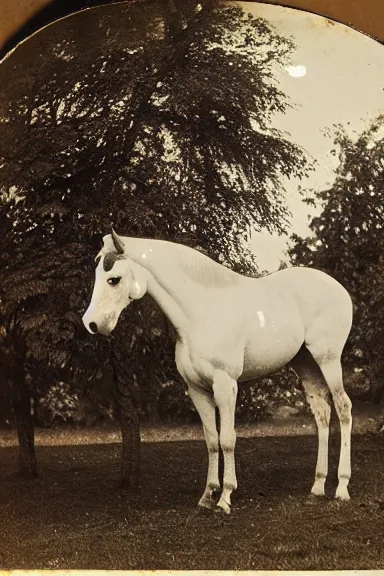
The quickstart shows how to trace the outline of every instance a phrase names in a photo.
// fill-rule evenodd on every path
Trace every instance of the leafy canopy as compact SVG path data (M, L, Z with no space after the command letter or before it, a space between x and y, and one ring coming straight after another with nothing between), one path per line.
M75 359L91 374L92 356L101 364L109 358L110 346L98 339L82 341L80 320L92 283L92 255L111 224L122 234L162 238L191 244L239 271L256 274L256 261L246 247L250 226L280 233L285 229L288 213L282 189L282 176L305 176L306 160L302 151L269 125L274 113L284 111L290 104L274 80L273 66L287 63L293 43L272 30L266 21L246 15L239 7L211 1L148 1L111 5L77 14L49 26L20 46L2 65L0 72L2 91L0 95L0 171L2 260L1 305L8 327L19 326L19 337L27 343L28 354L40 363L64 367ZM147 345L136 331L132 315L129 323L120 323L116 347L136 339L131 355L138 358ZM135 313L147 317L149 334L167 333L159 315L142 302ZM150 347L152 355L161 348L155 336Z
M294 244L290 251L290 256L294 264L313 266L324 270L332 275L344 285L350 293L354 302L355 318L350 344L351 360L356 367L363 366L370 378L374 395L383 389L384 363L383 364L384 321L383 311L384 300L384 116L378 116L364 132L353 138L340 125L336 128L334 153L340 158L334 183L325 190L309 192L308 202L321 202L322 210L320 215L313 219L310 225L314 235L308 238L293 237Z

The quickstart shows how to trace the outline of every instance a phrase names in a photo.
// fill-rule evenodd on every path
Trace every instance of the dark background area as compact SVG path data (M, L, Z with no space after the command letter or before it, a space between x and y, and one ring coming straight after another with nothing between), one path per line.
M47 0L17 0L2 0L0 8L0 60L21 41L42 27L62 17L82 9L119 2L124 0L54 0L46 5ZM273 0L267 3L277 4L302 10L307 10L330 18L353 27L358 30L366 33L380 41L384 42L384 3L380 0L372 0L368 3L357 0L289 0L282 2ZM29 18L28 14L33 14Z
M26 24L11 37L0 50L0 58L2 58L20 42L41 28L61 18L78 11L89 8L102 5L106 5L120 2L125 0L54 0L53 2L39 10L33 17L28 20Z

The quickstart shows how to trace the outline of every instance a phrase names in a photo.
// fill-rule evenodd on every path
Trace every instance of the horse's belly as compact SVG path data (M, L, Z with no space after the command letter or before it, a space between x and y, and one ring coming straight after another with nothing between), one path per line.
M245 351L243 371L240 380L244 381L258 378L277 372L290 362L300 349L301 345L298 341L292 341L280 347L276 347L264 350L263 348L252 349L248 349Z
M291 323L291 324L279 327L279 330L275 327L267 329L263 331L257 330L254 338L250 337L247 341L244 353L244 365L242 374L240 378L242 381L259 378L278 371L291 361L301 347L304 339L304 329L300 323Z

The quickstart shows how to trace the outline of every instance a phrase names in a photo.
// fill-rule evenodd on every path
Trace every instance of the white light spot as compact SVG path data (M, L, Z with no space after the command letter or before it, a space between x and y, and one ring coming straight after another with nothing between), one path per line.
M307 74L307 70L305 66L303 65L293 65L285 67L285 71L292 77L295 78L299 78L303 77Z
M142 259L146 259L147 257L145 253L142 254Z
M257 313L259 318L261 328L262 327L266 326L265 325L265 317L263 312L262 311L258 311Z

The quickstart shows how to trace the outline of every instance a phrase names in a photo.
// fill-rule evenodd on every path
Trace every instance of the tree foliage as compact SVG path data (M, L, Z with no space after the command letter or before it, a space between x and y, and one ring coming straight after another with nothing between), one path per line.
M336 130L334 154L338 156L339 162L334 182L329 188L309 194L308 202L318 201L322 206L322 213L311 221L311 228L314 234L311 238L293 237L294 244L290 251L291 259L295 264L313 266L330 273L347 288L354 302L355 320L348 350L350 362L359 369L363 368L370 380L373 394L378 398L382 395L384 376L383 348L384 336L384 318L383 314L384 294L384 116L378 116L362 134L352 137L339 125Z
M167 324L158 310L146 299L129 312L129 322L120 322L114 337L109 342L95 337L91 342L81 329L81 316L92 288L92 256L112 224L121 234L168 239L193 245L236 270L255 274L257 265L245 244L250 226L281 232L285 227L287 213L280 177L305 174L306 160L302 151L269 126L273 113L284 111L290 104L273 79L273 65L286 63L293 44L273 31L265 21L244 14L240 8L211 1L178 0L146 1L112 5L75 15L41 31L18 48L1 66L0 79L3 88L0 98L0 169L2 261L1 312L7 331L7 347L15 351L14 334L25 343L29 362L56 374L67 371L66 378L95 386L116 350L129 350L120 356L131 381L151 382L172 366Z

